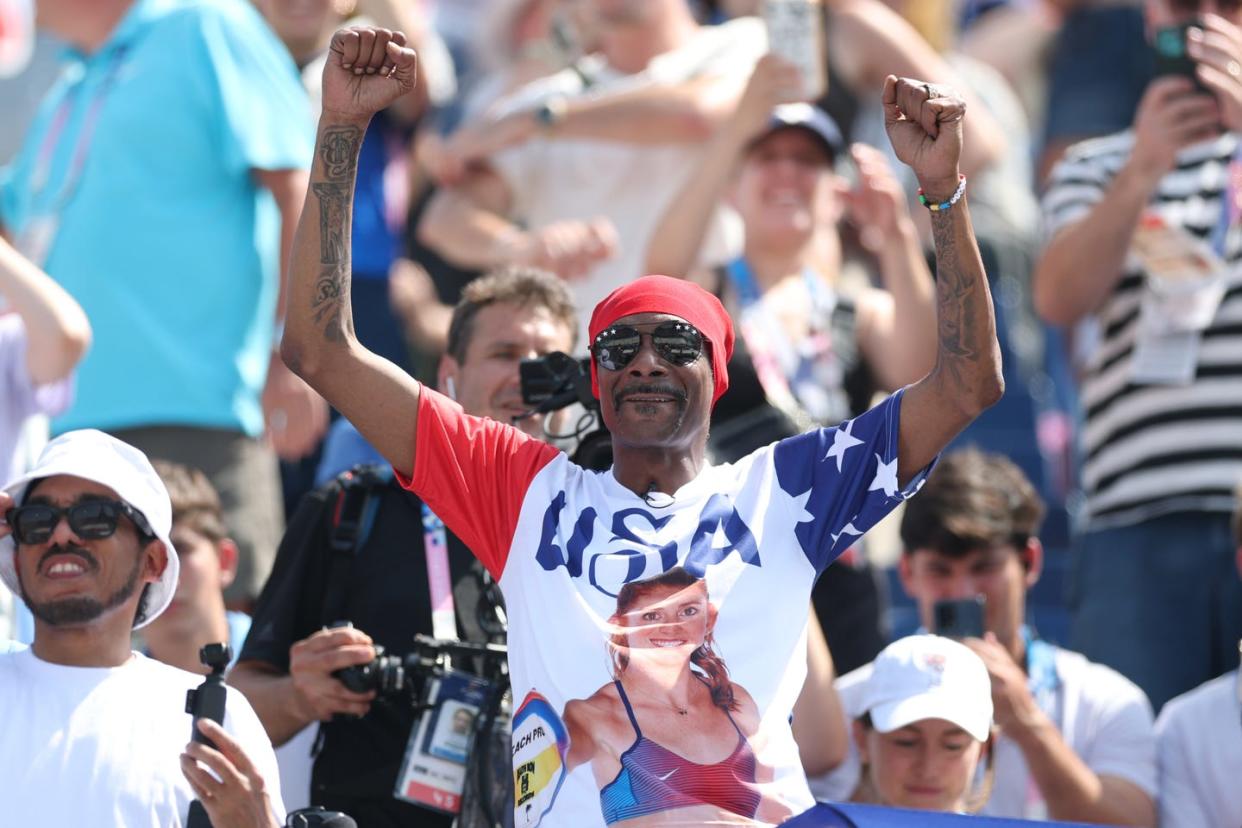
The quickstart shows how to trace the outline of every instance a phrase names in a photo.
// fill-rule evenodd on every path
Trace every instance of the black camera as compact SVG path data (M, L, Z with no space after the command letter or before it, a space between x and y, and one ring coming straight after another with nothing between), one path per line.
M227 692L224 682L224 672L231 660L231 649L226 643L210 643L200 649L200 661L209 668L210 672L199 687L187 691L185 709L192 717L191 730L191 740L216 748L215 744L199 731L195 723L200 718L209 719L222 726L226 710ZM201 802L196 799L191 802L187 818L187 828L211 828L211 822Z
M383 646L375 645L376 657L371 661L364 664L350 666L334 672L333 675L350 690L359 693L375 691L381 698L401 694L407 689L406 660L411 657L403 657L386 655Z
M524 403L533 406L533 413L548 413L578 402L589 410L598 410L598 402L592 394L590 376L590 358L576 359L562 352L557 351L535 358L522 360L519 366L521 392Z
M590 357L576 359L562 352L552 352L540 357L522 360L519 366L521 392L524 403L532 406L529 416L546 414L578 402L588 413L570 435L549 434L554 438L571 437L579 439L577 447L571 456L573 461L584 468L602 471L612 466L611 438L599 415L599 401L593 396L590 374Z
M210 669L210 673L198 688L187 691L185 711L194 719L206 718L223 725L226 705L227 691L224 682L224 672L231 660L231 649L226 643L210 643L200 649L200 661ZM192 740L215 747L213 743L199 731L192 721Z
M498 666L505 664L507 649L504 645L442 640L423 635L415 635L412 652L404 656L387 655L382 645L375 645L376 657L369 662L334 671L332 675L349 689L359 693L375 691L380 698L406 697L414 701L415 678L442 674L451 657L479 660L482 674L490 676ZM350 621L337 621L330 628L353 627Z
M375 691L380 698L396 696L405 693L408 688L406 669L409 658L417 660L417 656L408 656L404 657L386 655L382 645L375 645L376 657L367 663L345 667L331 674L350 690L359 693ZM346 620L333 623L329 628L352 628L352 622Z
M329 811L319 806L314 806L289 813L286 822L286 828L357 828L356 821L344 813L337 811Z

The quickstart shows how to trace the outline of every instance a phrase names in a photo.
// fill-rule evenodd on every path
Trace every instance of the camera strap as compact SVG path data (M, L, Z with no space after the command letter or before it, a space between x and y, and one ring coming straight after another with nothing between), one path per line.
M458 636L447 544L447 533L443 522L425 503L421 503L424 546L432 620L432 631L435 638L445 640L457 640Z
M323 599L322 622L324 626L346 618L349 576L353 561L370 536L382 498L375 496L377 487L386 486L392 471L376 466L359 466L338 476L340 488L332 505L330 528L328 539L330 550L328 575Z

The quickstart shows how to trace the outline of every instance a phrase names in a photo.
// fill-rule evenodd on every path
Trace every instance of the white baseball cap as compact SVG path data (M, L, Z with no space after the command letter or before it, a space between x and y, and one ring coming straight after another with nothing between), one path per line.
M145 617L134 625L135 630L145 626L165 610L173 597L179 578L179 558L169 538L172 521L172 507L167 489L144 453L130 445L100 431L88 429L67 432L48 442L31 471L4 485L4 491L13 498L15 505L21 504L31 483L51 476L68 475L101 484L113 490L119 498L144 515L155 536L164 543L167 550L167 564L159 580L150 584L147 592ZM11 534L0 540L0 578L17 596L21 595L15 564L15 540Z
M983 661L967 647L947 638L931 635L915 635L897 640L884 649L873 662L873 672L864 684L855 715L869 714L876 731L888 733L924 719L940 719L956 724L980 742L986 741L990 732L993 710L990 679Z

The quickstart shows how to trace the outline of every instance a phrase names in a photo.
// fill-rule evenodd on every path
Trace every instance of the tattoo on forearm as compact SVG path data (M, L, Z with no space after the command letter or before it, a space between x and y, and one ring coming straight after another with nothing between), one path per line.
M347 258L345 247L345 235L347 228L346 206L350 193L346 185L331 183L314 183L311 188L320 204L320 222L321 264L337 264Z
M358 153L363 131L356 127L328 128L320 137L318 154L326 181L313 183L311 189L319 204L320 251L322 268L316 280L311 300L311 309L315 325L322 325L323 337L334 342L344 341L347 332L352 332L352 315L350 311L350 288L348 276L350 265L348 242L351 203Z
M363 133L361 129L354 127L340 127L325 130L320 142L319 155L323 163L325 177L330 181L351 181L355 170L357 157Z
M316 283L315 290L311 305L315 323L320 323L331 313L340 299L343 290L342 279L342 272L337 268L329 268L322 271Z
M939 347L938 363L961 385L968 386L969 374L965 371L966 363L974 363L980 358L978 321L979 284L964 268L961 256L971 253L959 249L954 220L950 217L936 215L931 219L936 252L936 281Z

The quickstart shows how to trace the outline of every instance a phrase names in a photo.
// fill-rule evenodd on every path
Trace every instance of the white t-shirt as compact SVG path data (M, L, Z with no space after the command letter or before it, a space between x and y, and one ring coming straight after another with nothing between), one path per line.
M644 498L623 487L610 472L588 472L551 447L496 421L467 416L450 400L424 387L417 418L417 449L412 480L404 480L497 577L509 611L508 645L515 710L512 721L517 825L589 828L637 817L656 816L662 825L775 822L813 805L787 719L805 678L807 607L815 576L870 527L921 485L926 469L903 490L896 484L900 393L852 421L775 443L731 465L709 466L675 493ZM641 689L680 683L690 689L688 708L669 707L669 692Z
M171 667L136 653L122 666L114 668L85 668L62 666L39 660L31 649L0 655L0 720L3 730L0 746L0 781L5 824L28 826L84 826L89 825L162 828L183 827L194 793L181 772L179 758L191 736L191 718L185 711L186 691L199 686L204 677ZM228 688L224 728L238 740L265 778L276 818L283 825L285 815L275 761L266 733L247 701L238 691Z
M1155 745L1152 710L1146 697L1136 685L1108 667L1090 662L1078 653L1043 644L1053 652L1057 686L1045 692L1032 688L1037 703L1056 725L1071 750L1097 775L1115 777L1131 782L1154 798L1157 789ZM996 740L994 791L981 813L988 816L1033 819L1047 819L1047 807L1018 745L1001 733ZM852 738L848 757L837 769L812 781L811 787L817 798L828 800L846 800L853 793L860 775L860 760ZM859 710L862 687L872 670L869 664L840 677L836 683L847 721L866 711Z
M616 227L620 247L615 257L600 264L584 277L569 283L577 306L585 314L614 289L642 275L647 244L661 215L693 170L702 149L701 143L642 144L589 140L537 138L492 157L494 167L508 183L513 196L514 216L533 230L564 220L585 220L605 215ZM519 90L500 106L500 110L522 109L555 95L583 97L712 77L733 78L744 81L767 48L766 30L758 18L743 17L717 26L702 26L692 40L680 48L655 57L644 71L630 75L621 74L597 57L586 58L578 68L563 71ZM705 259L719 263L739 253L741 244L740 226L718 211L707 237Z
M1167 703L1156 724L1159 751L1161 824L1175 828L1231 828L1242 825L1242 702L1238 670L1207 683Z

